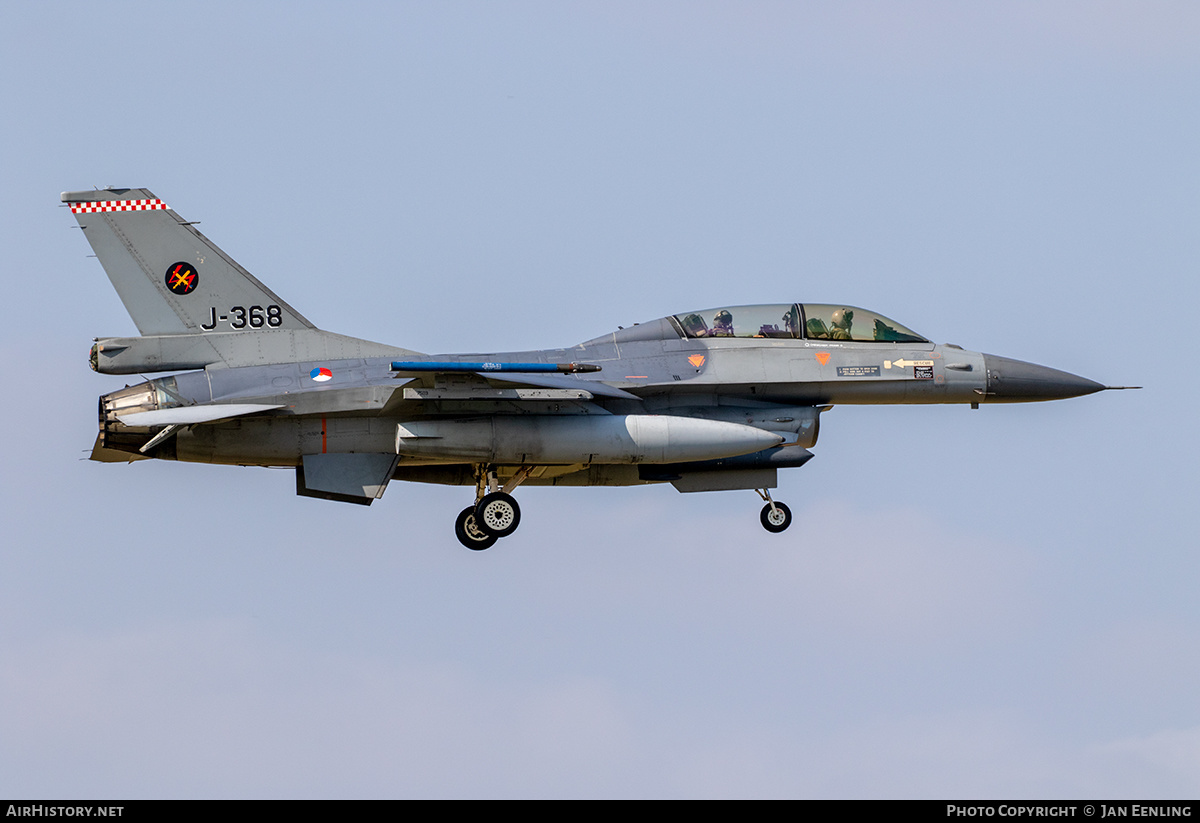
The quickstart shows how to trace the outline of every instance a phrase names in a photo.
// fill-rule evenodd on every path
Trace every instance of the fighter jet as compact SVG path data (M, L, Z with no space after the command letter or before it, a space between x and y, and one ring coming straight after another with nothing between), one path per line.
M754 490L764 502L759 521L769 532L783 532L793 521L789 508L771 497L779 469L801 467L813 458L822 413L837 404L995 404L1065 399L1113 388L1051 368L934 342L880 313L848 305L789 302L692 310L623 328L569 347L525 352L430 355L320 330L147 189L111 189L62 193L141 336L96 338L89 357L93 370L108 375L168 373L99 397L99 431L90 458L104 463L149 459L292 468L301 496L369 505L395 480L472 486L475 500L457 515L454 534L468 549L485 550L518 528L521 512L513 493L521 485L575 486L671 483L678 491Z

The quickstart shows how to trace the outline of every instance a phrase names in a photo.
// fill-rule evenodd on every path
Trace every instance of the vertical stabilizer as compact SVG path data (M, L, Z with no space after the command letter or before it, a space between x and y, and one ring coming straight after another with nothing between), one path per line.
M112 189L63 193L61 198L70 208L142 336L224 332L315 329L313 325L218 248L212 242L146 189Z

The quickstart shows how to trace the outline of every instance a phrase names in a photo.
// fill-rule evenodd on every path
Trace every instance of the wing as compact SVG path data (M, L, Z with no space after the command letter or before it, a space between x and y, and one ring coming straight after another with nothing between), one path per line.
M564 363L455 362L451 361L397 361L390 365L394 376L422 379L426 386L431 379L434 386L450 381L475 378L494 388L536 387L555 390L581 391L588 396L573 399L592 399L595 395L625 399L640 400L639 396L596 380L582 380L574 375L581 373L599 372L601 367L593 364ZM471 388L479 388L478 383L473 383Z

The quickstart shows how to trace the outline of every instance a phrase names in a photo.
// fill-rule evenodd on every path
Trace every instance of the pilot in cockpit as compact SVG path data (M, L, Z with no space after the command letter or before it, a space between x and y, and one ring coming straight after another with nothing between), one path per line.
M848 340L852 339L851 332L851 328L854 314L853 310L846 308L841 308L834 311L831 316L831 327L830 338L835 339Z
M733 316L728 310L721 310L714 318L712 327L709 333L710 336L729 337L734 337Z

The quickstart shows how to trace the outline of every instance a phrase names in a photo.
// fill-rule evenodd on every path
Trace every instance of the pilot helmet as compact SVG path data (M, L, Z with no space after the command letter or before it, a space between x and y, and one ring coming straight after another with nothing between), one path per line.
M831 316L832 325L839 328L850 328L853 318L853 310L848 308L842 308L834 311Z
M727 310L722 310L714 317L714 323L718 325L726 325L724 326L732 325L733 319L732 314Z

